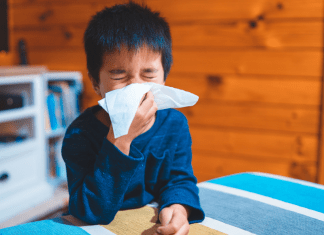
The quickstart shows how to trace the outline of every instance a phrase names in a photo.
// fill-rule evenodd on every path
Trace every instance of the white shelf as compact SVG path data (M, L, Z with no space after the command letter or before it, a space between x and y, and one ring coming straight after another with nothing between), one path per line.
M68 206L69 195L67 190L63 188L57 188L55 191L53 196L47 200L40 204L39 204L32 208L24 211L16 216L2 223L0 223L0 229L13 226L24 223L30 222L36 220L40 217L45 216L56 211L64 208Z
M52 138L61 137L61 136L63 137L66 131L66 129L64 128L60 128L55 130L46 131L46 137L48 138Z
M56 200L51 199L53 195L54 191L52 187L46 182L42 182L32 187L27 188L22 191L18 193L13 195L5 200L0 200L0 211L4 211L7 213L0 213L0 229L11 226L16 225L21 222L27 222L35 217L34 216L28 217L23 217L27 215L23 212L27 212L32 208L34 208L42 203L46 203L46 206L41 208L44 210L49 209L53 209L50 207L58 207L53 203L57 204ZM66 198L66 194L61 193L59 198ZM15 216L20 217L20 222Z
M58 193L58 197L63 199L57 200L53 198L42 205L38 205L53 196L53 190L58 188L61 184L67 184L67 180L64 177L64 172L52 179L49 173L49 166L50 161L64 162L60 154L59 146L61 139L65 134L67 128L62 128L52 131L45 130L45 115L47 111L47 97L49 90L49 85L55 85L66 84L70 86L71 95L75 94L75 97L68 96L74 103L82 89L82 74L79 72L51 72L36 70L36 74L20 75L10 71L5 71L4 76L0 76L0 92L5 94L20 95L23 97L23 101L24 107L0 111L0 134L26 135L26 139L18 142L0 143L0 163L7 172L11 175L10 182L11 188L7 187L7 191L1 190L0 184L0 229L3 221L10 221L6 224L17 224L33 220L49 212L66 205L68 198L68 194L67 190ZM26 173L30 176L31 180L29 185L25 184ZM18 166L26 170L23 172L17 168ZM21 188L19 182L26 186ZM30 172L34 173L32 177L29 174Z
M27 118L35 116L36 110L35 106L28 106L26 107L25 107L0 111L0 122L4 122Z
M37 140L33 139L27 139L29 140L24 140L20 142L5 143L1 143L0 146L1 151L0 154L0 160L6 158L10 157L15 156L21 153L25 153L37 148Z

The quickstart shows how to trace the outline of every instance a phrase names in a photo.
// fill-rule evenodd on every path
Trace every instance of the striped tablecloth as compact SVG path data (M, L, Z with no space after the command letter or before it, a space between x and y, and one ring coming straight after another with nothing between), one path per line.
M209 234L225 234L234 235L257 234L267 234L271 235L282 234L288 235L292 234L301 235L307 234L324 235L324 186L308 182L275 175L260 173L242 173L215 179L198 184L201 204L206 214L206 218L202 223L190 225L190 234L204 235ZM60 235L69 234L80 234L103 235L107 234L128 235L139 234L146 235L153 234L157 226L157 207L154 203L138 209L119 211L113 222L108 225L88 225L70 215L55 219L29 223L0 230L0 235L33 234L56 234Z

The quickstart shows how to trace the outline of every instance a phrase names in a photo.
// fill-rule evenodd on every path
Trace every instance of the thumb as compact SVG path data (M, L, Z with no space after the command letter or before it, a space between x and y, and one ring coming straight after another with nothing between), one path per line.
M162 226L164 226L168 225L172 218L173 214L173 209L167 207L163 209L162 209L159 215L159 219Z

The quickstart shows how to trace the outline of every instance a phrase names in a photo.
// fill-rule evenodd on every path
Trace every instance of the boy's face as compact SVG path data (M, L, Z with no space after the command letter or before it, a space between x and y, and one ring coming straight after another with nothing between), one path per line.
M99 75L99 84L93 83L96 93L100 95L103 99L106 93L113 90L121 88L133 83L139 83L152 82L164 85L164 72L161 59L162 59L161 53L154 52L150 49L146 47L142 47L135 53L134 51L130 51L125 47L121 47L121 53L117 49L114 53L109 53L104 54L103 59L103 64L100 70Z

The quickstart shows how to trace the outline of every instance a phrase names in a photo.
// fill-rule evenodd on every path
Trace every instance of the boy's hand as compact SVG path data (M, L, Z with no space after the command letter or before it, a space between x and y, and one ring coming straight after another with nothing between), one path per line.
M162 226L161 226L157 228L157 232L155 235L161 234L166 235L170 234L181 235L185 235L189 234L189 230L190 226L189 227L188 217L190 212L189 207L178 204L173 204L172 206L166 207L160 212L159 217Z
M129 129L128 134L115 139L114 136L112 125L110 125L110 129L108 133L107 139L117 147L121 151L128 156L131 142L138 136L143 133L147 131L154 124L155 118L155 114L157 110L157 106L154 101L154 97L151 90L144 95L138 108L136 112L135 116Z

